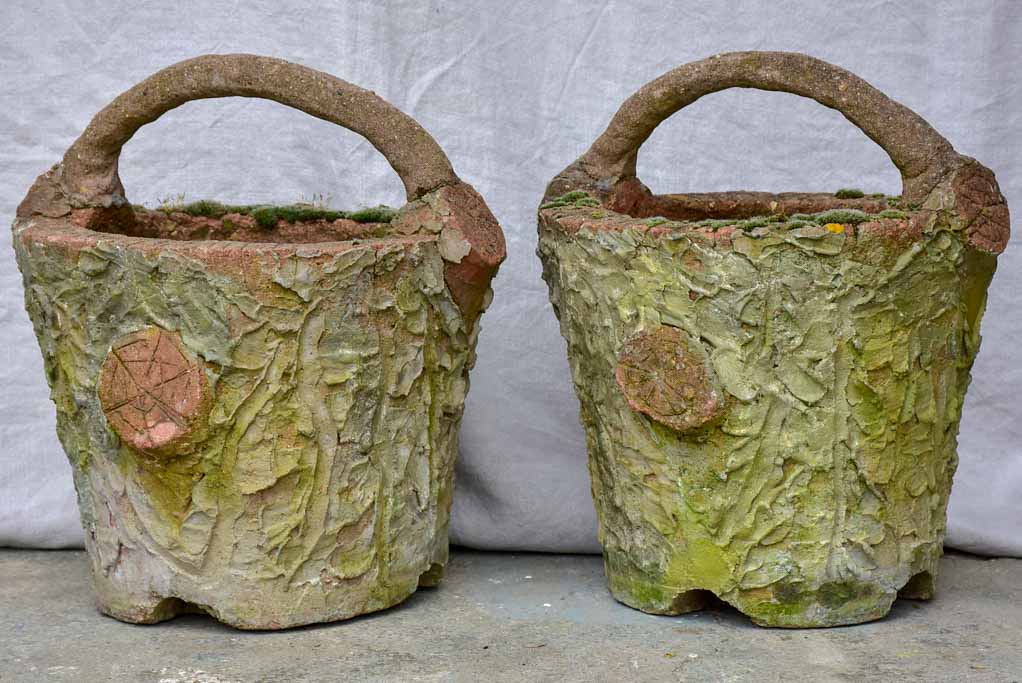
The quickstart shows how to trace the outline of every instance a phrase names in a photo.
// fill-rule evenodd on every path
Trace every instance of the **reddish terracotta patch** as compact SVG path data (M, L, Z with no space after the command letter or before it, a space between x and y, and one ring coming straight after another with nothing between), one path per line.
M441 218L444 228L457 230L471 246L470 252L457 263L448 263L445 267L445 280L452 296L468 321L473 321L480 312L491 280L506 256L506 247L503 234L496 220L483 200L471 186L462 183L437 190L439 201L452 208L451 212Z
M1005 249L1010 235L1010 218L1006 201L1000 191L992 171L978 164L973 163L959 171L954 180L952 187L955 194L957 210L966 227L969 244L978 249L994 254L999 254Z
M617 183L603 202L606 207L613 211L638 217L650 217L662 214L654 213L646 213L642 211L650 201L651 194L648 188L636 178L625 178Z
M721 415L724 407L722 393L718 390L705 356L693 351L680 330L669 326L662 326L651 332L643 332L626 342L619 353L615 377L618 386L632 408L673 429L682 432L701 427L712 422Z
M912 215L911 219L884 219L880 218L859 224L856 228L857 237L861 240L876 240L898 252L906 249L921 238L925 224L929 216L929 212L921 212Z
M125 336L115 342L102 366L99 385L100 402L109 424L122 440L135 449L146 452L165 449L189 437L205 419L208 408L208 384L200 362L183 348L178 335L153 326Z

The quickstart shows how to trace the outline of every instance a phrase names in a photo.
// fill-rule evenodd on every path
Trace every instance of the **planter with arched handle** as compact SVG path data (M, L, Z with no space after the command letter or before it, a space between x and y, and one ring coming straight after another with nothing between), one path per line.
M480 197L457 177L437 143L417 123L372 93L323 73L283 61L250 55L210 55L170 66L122 94L97 115L59 163L37 180L16 213L14 244L57 413L58 434L71 461L100 608L127 622L153 622L198 609L239 628L279 628L349 617L395 605L420 586L438 582L447 557L447 528L458 432L481 312L505 249L501 230ZM194 211L150 211L128 204L117 173L118 152L138 128L189 100L230 96L273 99L364 135L387 159L404 182L409 202L392 216L379 215L361 223L338 213L307 208L229 207L208 203Z
M843 69L800 54L749 52L720 55L677 68L646 85L625 102L590 150L551 181L539 213L539 253L568 351L588 444L592 481L610 589L620 601L651 613L675 614L699 608L711 592L766 626L824 626L862 622L885 616L896 596L930 598L942 548L962 403L976 351L987 286L1008 237L1008 209L990 170L960 154L921 118ZM732 87L778 90L806 96L839 111L887 151L903 177L901 197L739 192L655 196L635 177L637 151L659 122L704 95Z

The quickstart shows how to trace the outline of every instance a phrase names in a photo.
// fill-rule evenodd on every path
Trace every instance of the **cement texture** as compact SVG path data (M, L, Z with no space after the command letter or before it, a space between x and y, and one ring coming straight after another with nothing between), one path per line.
M1022 681L1022 560L980 558L956 554L943 558L936 598L931 602L898 601L886 619L868 624L834 629L788 630L758 628L738 612L722 605L679 617L650 616L614 602L606 588L601 557L453 551L446 579L436 590L421 590L399 607L342 623L274 632L243 632L226 627L205 616L188 615L154 626L129 625L101 615L94 606L84 552L1 550L0 565L0 681L136 681L172 683L339 681L786 681Z

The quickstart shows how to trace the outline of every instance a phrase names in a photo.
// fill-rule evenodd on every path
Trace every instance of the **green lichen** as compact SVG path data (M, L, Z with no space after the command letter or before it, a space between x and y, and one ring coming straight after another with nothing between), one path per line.
M861 189L853 188L843 188L834 193L834 197L842 199L847 199L860 198L864 197L864 193Z
M908 212L917 211L921 208L918 203L908 202L901 196L897 196L893 196L888 198L886 203L890 209L899 210Z
M669 222L667 218L658 216L656 217L649 218L644 221L645 225L649 227L653 227L664 224Z
M687 225L698 228L708 228L714 230L726 227L732 227L741 230L751 230L764 227L782 227L790 223L791 219L787 217L779 215L771 215L767 216L758 216L742 219L705 219L697 221L688 222Z
M838 610L847 616L846 621L850 623L861 623L882 617L888 611L895 596L868 582L838 580L825 583L815 590L807 589L803 582L786 582L775 585L766 593L769 597L750 602L745 610L756 624L767 626L796 627L833 625L819 618L822 606L824 614Z
M777 216L760 216L758 217L753 217L742 221L741 228L744 229L750 229L767 226L777 222L781 222L781 218Z
M893 240L885 231L852 233L825 226L902 217L842 209L812 214L751 219L758 226L727 241L709 242L690 227L748 227L749 219L684 222L665 239L639 223L617 230L567 232L556 228L557 214L542 214L539 251L569 354L589 451L593 494L599 515L611 590L623 602L654 613L675 613L677 596L709 589L763 624L785 626L834 625L880 618L912 575L937 572L961 408L977 344L982 295L993 271L993 258L977 259L953 224L932 222L913 240ZM676 433L632 409L615 383L617 356L625 341L664 324L679 328L703 343L727 399L722 422L699 431Z
M731 226L736 226L741 220L711 219L705 219L693 222L692 223L693 227L716 229Z

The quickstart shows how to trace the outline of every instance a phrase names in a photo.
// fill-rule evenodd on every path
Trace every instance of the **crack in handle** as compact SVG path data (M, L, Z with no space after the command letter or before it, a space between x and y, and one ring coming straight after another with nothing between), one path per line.
M61 183L67 196L80 206L110 206L127 202L117 169L121 148L141 127L158 119L162 114L192 100L236 96L269 99L361 134L385 157L404 184L409 201L438 188L460 182L441 147L416 121L373 93L325 73L279 59L247 54L202 55L164 68L123 93L98 113L63 157Z
M950 143L919 116L850 72L818 59L795 53L751 51L721 54L677 67L645 85L622 104L607 128L578 162L591 178L613 184L622 179L635 177L638 150L659 124L678 111L708 94L736 87L785 92L810 98L825 106L836 110L885 150L901 173L904 197L910 201L921 201L958 163L960 158Z

